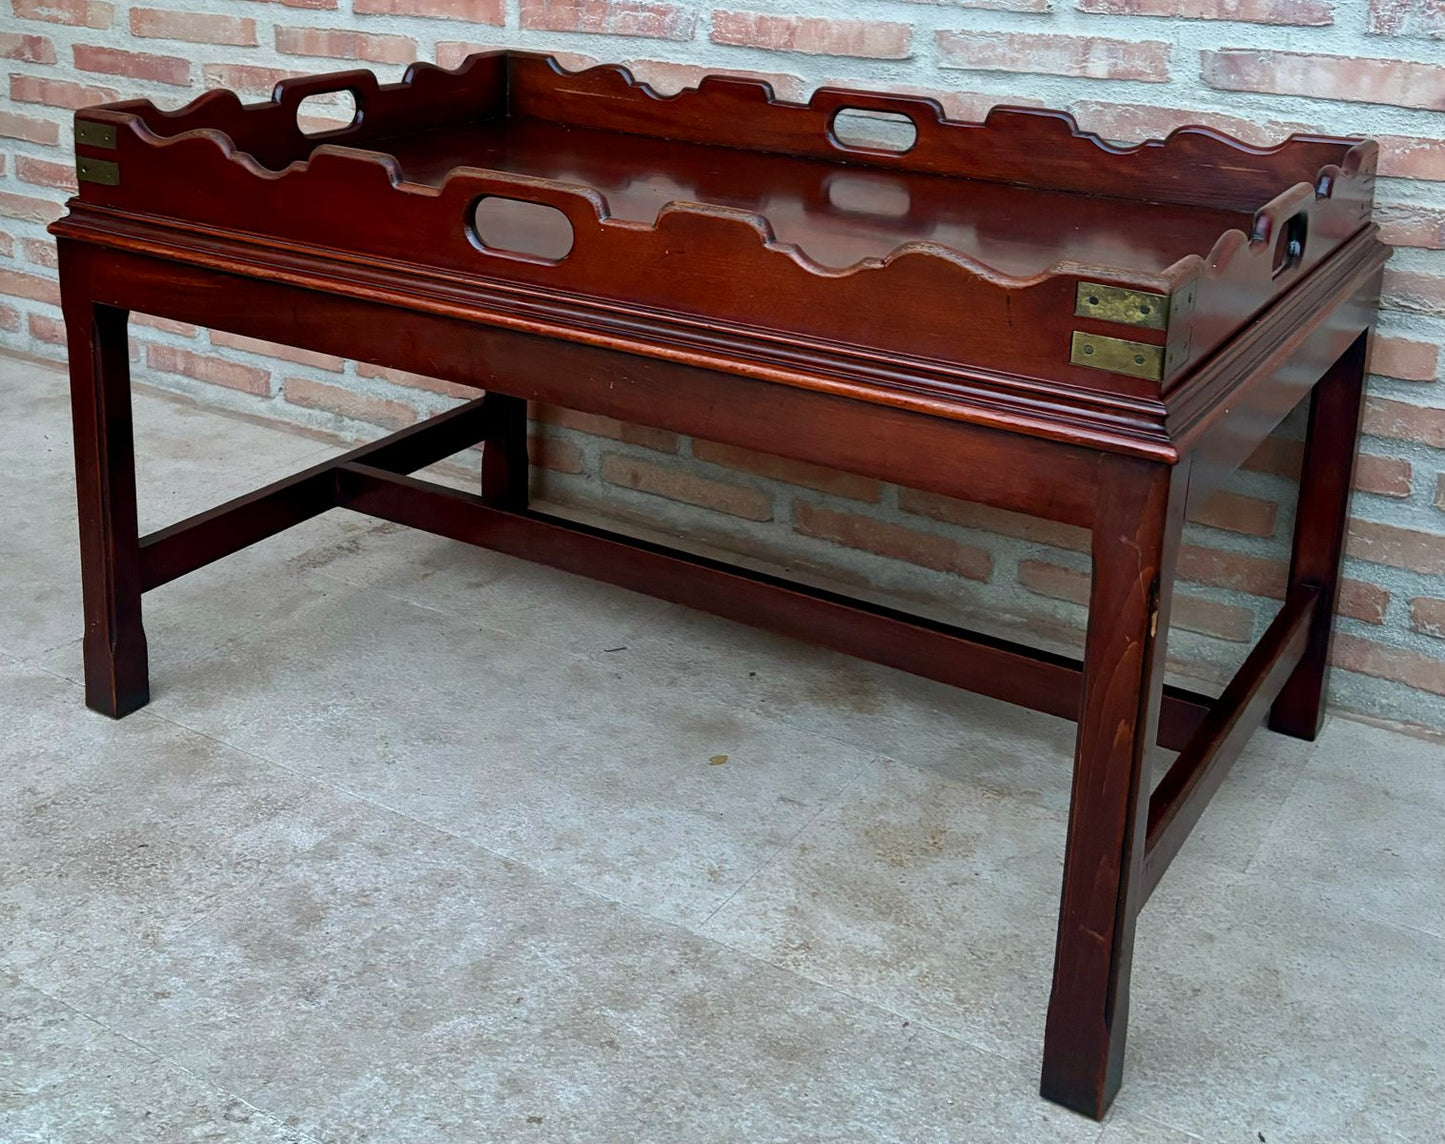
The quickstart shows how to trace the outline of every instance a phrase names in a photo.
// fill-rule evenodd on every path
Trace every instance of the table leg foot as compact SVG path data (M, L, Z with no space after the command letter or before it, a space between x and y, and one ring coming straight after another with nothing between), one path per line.
M83 650L86 703L92 709L117 719L145 705L149 698L146 636L142 624L140 558L137 516L126 311L95 304L79 290L83 275L61 275L67 285L63 301L68 341L77 482L77 497L85 623Z

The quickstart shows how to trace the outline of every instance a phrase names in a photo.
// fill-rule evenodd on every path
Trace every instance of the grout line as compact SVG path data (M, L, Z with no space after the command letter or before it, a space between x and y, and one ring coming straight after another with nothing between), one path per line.
M318 1139L308 1135L288 1124L285 1118L251 1102L228 1088L195 1071L166 1054L118 1029L67 1000L34 983L18 972L5 968L0 971L53 1003L61 1006L99 1030L82 1041L79 1047L92 1043L101 1032L120 1039L174 1069L193 1081L247 1107L253 1111L273 1121L280 1130L293 1132L304 1144L324 1144Z

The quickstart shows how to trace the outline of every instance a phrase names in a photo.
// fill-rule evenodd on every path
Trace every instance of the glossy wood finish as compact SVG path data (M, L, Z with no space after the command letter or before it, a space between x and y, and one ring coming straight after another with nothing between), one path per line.
M1173 574L1183 524L1189 466L1150 466L1127 458L1103 457L1097 490L1098 504L1093 532L1090 615L1106 621L1089 623L1052 992L1046 1026L1041 1094L1073 1109L1101 1119L1118 1089L1122 1075L1135 920L1142 902L1150 750L1156 741Z
M1280 692L1268 717L1270 729L1312 741L1322 725L1334 612L1338 601L1356 449L1362 415L1369 332L1362 332L1333 365L1312 392L1289 579L1289 591L1313 590L1319 598L1301 661Z
M1308 736L1318 727L1368 337L1386 249L1369 219L1375 147L1364 141L1302 137L1262 150L1195 128L1128 149L1106 145L1058 113L999 109L982 124L950 123L928 99L832 89L787 105L756 81L706 79L697 91L663 99L618 67L570 74L538 56L488 52L449 72L417 65L402 84L381 85L365 71L284 81L271 102L250 106L219 92L172 113L142 102L81 111L78 120L116 134L78 148L84 161L116 162L116 186L88 183L56 225L71 356L86 619L87 704L119 717L147 700L140 594L321 512L340 506L610 581L1079 721L1055 963L1041 1072L1044 1096L1101 1118L1122 1078L1134 929L1143 904L1268 707L1278 728ZM1083 662L546 515L528 506L527 402L540 401L716 440L1091 529L1094 576ZM141 538L137 534L124 314L133 310L451 380L480 394L452 411ZM1173 572L1181 524L1299 401L1314 393L1289 595L1280 614L1218 700L1161 684ZM547 258L498 253L561 233L545 213L498 236L470 223L486 195L554 207L571 227L571 250ZM832 118L843 107L905 113L918 126L917 144L903 153L840 144ZM1081 282L1153 291L1170 302L1159 329L1074 312ZM1136 340L1166 356L1155 379L1070 362L1075 332ZM364 114L351 127L314 139L296 128L296 107L308 94L354 91ZM479 491L443 489L408 474L475 444L483 448ZM1151 755L1156 742L1181 754L1156 783Z

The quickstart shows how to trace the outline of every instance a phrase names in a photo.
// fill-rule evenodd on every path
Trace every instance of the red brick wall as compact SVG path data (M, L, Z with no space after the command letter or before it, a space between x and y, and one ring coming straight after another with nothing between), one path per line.
M279 77L364 63L390 79L416 58L452 65L475 48L509 45L557 51L571 67L593 60L623 61L667 91L716 69L766 76L789 99L827 82L938 95L955 118L975 118L997 101L1064 107L1105 137L1129 142L1202 121L1262 144L1293 130L1371 133L1383 143L1380 217L1396 250L1388 274L1355 506L1333 698L1348 707L1445 726L1445 411L1439 349L1445 326L1445 14L1438 0L888 0L860 6L833 0L754 0L723 6L649 0L11 0L0 27L0 345L59 359L63 351L52 248L43 231L71 188L69 111L89 103L141 95L175 107L206 86L226 85L261 99ZM540 493L548 499L935 613L974 616L1057 643L1077 642L1088 585L1083 536L1075 530L645 428L552 409L535 426ZM140 316L133 328L139 379L224 407L355 437L406 424L454 402L457 386ZM1190 528L1172 652L1177 667L1216 677L1236 663L1276 607L1283 580L1300 426L1294 418Z

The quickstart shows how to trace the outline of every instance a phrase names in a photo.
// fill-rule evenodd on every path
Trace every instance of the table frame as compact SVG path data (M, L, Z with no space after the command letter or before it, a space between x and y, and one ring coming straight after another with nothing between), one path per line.
M87 215L76 206L56 227L72 386L85 620L85 702L117 718L149 701L142 594L324 511L340 506L618 584L1079 722L1054 972L1044 1040L1041 1094L1088 1116L1102 1118L1121 1082L1136 917L1256 725L1309 740L1320 728L1365 369L1384 253L1372 227L1236 336L1202 368L1212 378L1172 402L1162 418L1170 437L1133 440L1058 423L1046 436L1022 416L1011 431L996 408L946 408L783 382L749 363L643 346L620 337L574 340L413 284L359 279L356 271L175 242ZM1084 527L1092 531L1090 617L1082 662L548 515L528 506L527 401L541 401L737 445ZM143 537L137 523L127 323L130 310L453 380L485 394L446 413ZM1301 399L1310 402L1309 428L1287 594L1277 616L1218 700L1163 684L1165 645L1181 529L1187 516ZM479 442L484 447L480 491L474 494L422 482L409 474ZM1182 753L1157 779L1149 761L1155 743Z

